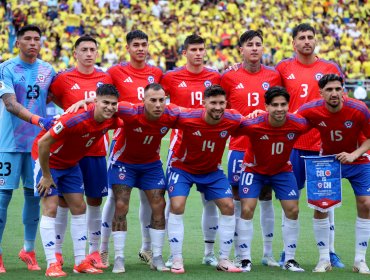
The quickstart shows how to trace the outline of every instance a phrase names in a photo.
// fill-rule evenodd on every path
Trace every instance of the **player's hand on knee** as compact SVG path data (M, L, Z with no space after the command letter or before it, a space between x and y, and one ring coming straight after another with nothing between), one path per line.
M42 176L39 183L38 182L37 188L39 195L45 197L50 193L52 187L56 188L56 185L52 178L53 177L46 177Z

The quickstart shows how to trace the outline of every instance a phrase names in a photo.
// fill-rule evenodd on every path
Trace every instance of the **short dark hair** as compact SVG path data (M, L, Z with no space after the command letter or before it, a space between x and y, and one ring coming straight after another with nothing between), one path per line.
M276 86L269 88L265 93L264 98L265 96L265 104L270 105L272 101L272 99L278 96L282 96L287 100L288 104L290 100L290 96L289 94L285 88L280 86Z
M126 36L126 40L127 44L129 44L135 39L143 39L147 41L148 41L148 35L142 31L140 30L134 30L129 32L128 32Z
M263 35L261 30L248 30L241 35L239 39L239 46L241 47L244 43L249 41L253 39L255 37L257 37L261 39L261 42L263 42Z
M343 78L340 76L336 74L327 74L323 76L322 76L320 80L318 82L319 88L322 89L327 85L327 83L334 81L338 81L342 84L340 85L343 86Z
M38 26L34 25L28 25L21 27L17 32L17 38L21 37L22 36L28 31L34 31L38 33L41 38L41 30Z
M103 85L98 86L96 91L96 95L99 96L115 96L115 97L119 98L120 95L116 87L112 84L101 84Z
M184 42L184 49L186 50L190 44L205 44L205 40L200 36L196 34L192 34L192 35L187 36Z
M315 30L311 25L306 23L301 23L303 24L300 24L293 28L292 33L293 40L296 36L297 36L299 32L312 31L314 35L316 34Z
M74 45L74 49L76 49L79 45L80 43L85 42L93 42L97 47L97 41L91 36L87 34L83 34L85 35L80 36L76 41Z
M151 83L147 85L144 89L144 93L145 93L150 90L158 91L163 90L164 90L162 86L160 84L156 83Z
M226 93L223 88L219 85L211 85L207 87L204 92L204 98L209 98L209 97L221 95L226 96Z

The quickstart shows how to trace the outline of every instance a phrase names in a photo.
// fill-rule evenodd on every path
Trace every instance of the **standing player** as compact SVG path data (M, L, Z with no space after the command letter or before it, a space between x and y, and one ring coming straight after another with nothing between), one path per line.
M197 35L189 35L184 42L184 46L183 55L186 56L187 62L185 66L176 69L168 72L164 75L161 83L167 93L170 97L171 103L184 107L191 108L202 108L203 96L204 90L211 85L220 83L220 75L217 71L204 67L204 58L206 54L205 43L204 39ZM218 211L216 206L213 201L209 201L205 200L202 194L203 209L202 218L202 226L205 248L203 260L203 264L215 266L218 264L214 254L214 245L216 234L218 219ZM172 130L171 137L170 149L168 157L170 159L173 150L181 144L182 134L178 129ZM171 266L171 256L166 265Z
M292 58L281 61L276 67L282 77L283 85L287 90L291 96L289 111L296 112L301 105L320 97L319 93L318 82L323 75L330 73L334 73L343 76L337 64L321 59L315 55L314 51L316 46L315 31L313 27L307 24L300 24L292 30L293 46L296 56ZM300 138L292 151L291 160L299 189L304 188L305 178L305 168L303 156L318 155L320 148L320 138L318 130L314 129ZM342 268L344 265L335 253L334 246L334 212L332 209L329 213L330 227L330 254L331 262L333 266ZM319 225L316 225L314 220L314 228L319 228ZM282 253L282 262L285 256Z
M261 64L261 60L263 53L263 38L260 31L250 30L241 35L239 41L240 51L243 58L243 63L238 65L238 69L229 71L224 74L221 79L221 85L227 93L228 104L230 108L238 110L241 114L245 116L257 109L264 109L264 94L270 87L281 85L281 81L280 74L273 68ZM261 193L260 198L260 203L261 209L260 220L264 244L262 264L270 266L279 266L273 256L272 247L272 243L274 231L274 211L271 194L271 187L266 186ZM238 196L239 181L244 154L249 144L247 136L240 136L231 138L229 146L228 167L228 178L234 194L234 199L236 222L237 224L240 217L240 202ZM238 236L234 235L235 246L236 264L240 262L237 241Z
M147 34L139 30L130 31L126 36L126 48L130 56L130 62L113 66L108 71L111 75L114 84L120 93L120 101L125 101L133 103L141 102L144 96L144 88L149 84L159 82L162 76L162 71L158 68L147 64L146 59L149 47ZM140 202L139 217L141 225L142 239L142 245L139 254L139 258L149 264L152 256L150 234L149 232L151 207L144 192L140 190ZM108 252L108 247L111 230L111 223L113 218L115 201L111 192L110 192L103 209L101 233L102 233L102 241L100 250L102 260L105 265L109 265ZM119 139L124 137L119 129L115 133L113 139ZM113 140L112 146L115 144Z
M151 208L150 226L149 230L152 250L153 254L150 268L160 271L170 271L163 262L162 251L165 235L165 219L164 212L166 203L164 198L165 188L165 179L159 155L161 140L178 119L179 107L171 105L165 106L166 99L165 93L161 85L154 83L146 86L144 91L143 104L132 105L126 102L119 104L118 116L124 120L123 135L117 140L112 153L109 173L109 184L113 191L115 202L115 213L112 224L112 233L115 251L115 256L113 272L118 273L125 272L124 261L124 247L126 242L127 226L126 216L128 212L131 191L134 186L145 192Z
M370 147L370 114L367 106L363 103L357 100L343 96L343 80L340 76L333 74L326 74L318 82L322 99L305 104L297 111L315 127L319 130L322 143L322 155L331 155L335 154L337 159L341 162L341 169L342 177L347 178L351 184L356 197L357 215L355 230L355 257L353 271L363 274L370 274L370 271L366 263L365 258L370 235L370 191L369 187L370 175L370 158L366 153ZM319 261L313 272L325 272L331 269L329 250L329 237L330 231L328 213L324 213L316 211L314 217L315 224L319 225L314 231L320 255ZM357 140L363 134L366 139L360 146Z
M84 35L76 40L74 47L74 56L77 62L77 67L66 70L57 75L50 88L52 95L52 101L65 110L77 101L96 97L96 87L102 84L111 84L112 80L109 74L103 72L95 68L95 64L98 53L96 40L88 35ZM104 268L108 267L102 263L99 252L99 244L101 232L101 215L100 206L102 202L102 198L108 194L108 185L106 157L108 142L107 135L99 140L79 163L83 177L87 206L87 221L89 237L89 253L88 258L96 268ZM58 259L63 263L62 252L62 245L68 221L68 206L64 198L60 196L56 220L56 250Z
M40 208L39 199L33 196L33 178L31 154L31 146L35 136L39 133L40 129L28 123L42 125L45 121L38 116L46 116L46 102L50 83L55 74L51 65L37 58L41 47L41 31L37 26L29 25L20 29L17 34L16 46L20 49L19 56L0 64L0 109L1 113L0 130L0 213L0 243L1 243L7 217L7 209L14 189L18 189L20 178L22 178L24 189L24 206L23 210L24 238L24 245L19 254L20 259L26 263L29 270L40 270L35 256L34 245L38 225ZM0 273L6 273L2 258L2 251L0 247Z
M170 200L170 211L168 219L168 235L173 263L170 271L177 274L185 273L183 262L182 249L184 234L183 216L186 202L192 185L196 184L199 192L203 193L206 201L213 201L220 210L221 214L218 222L220 246L220 254L217 269L228 272L242 272L228 260L233 241L235 226L234 208L231 189L224 173L220 168L221 162L227 139L237 130L241 121L241 115L233 110L226 110L226 95L223 89L218 85L211 85L204 92L204 108L192 109L181 112L176 127L183 131L182 143L174 149L170 162L168 176L168 189Z
M289 156L294 144L300 135L307 131L309 127L305 119L293 115L288 113L289 101L290 97L287 91L282 87L277 86L269 89L265 94L265 103L267 112L255 119L243 121L241 125L240 134L248 135L251 144L246 150L243 162L244 169L241 175L239 190L239 194L241 202L241 217L237 227L238 237L238 245L240 249L242 267L243 271L250 271L252 266L251 259L251 246L253 234L253 218L254 212L262 187L267 184L272 186L275 192L276 196L280 201L285 214L285 225L282 229L283 232L284 248L287 260L282 268L297 272L304 271L294 259L298 238L299 229L298 214L298 205L299 193L295 177L292 171L292 167L289 161Z
M77 273L99 274L103 271L91 265L90 260L85 258L87 228L86 215L86 205L83 199L84 190L82 176L78 162L86 155L96 142L103 138L109 129L118 128L123 124L120 119L111 117L117 110L117 106L119 94L115 87L109 84L105 84L97 87L95 105L91 105L87 111L81 111L76 114L67 114L61 117L57 123L48 132L41 134L34 142L32 154L35 161L35 192L42 196L42 216L40 224L40 234L46 257L48 267L45 275L51 277L62 277L66 275L56 257L55 246L56 239L55 230L55 219L57 212L58 196L62 194L72 214L71 227L75 263L73 271Z

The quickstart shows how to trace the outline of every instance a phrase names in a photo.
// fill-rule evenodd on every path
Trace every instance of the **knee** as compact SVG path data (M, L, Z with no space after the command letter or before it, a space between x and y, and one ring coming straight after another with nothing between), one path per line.
M76 201L73 205L69 205L70 210L72 215L81 215L86 213L86 205L83 199Z
M243 219L247 219L248 220L252 219L254 215L255 207L254 207L250 205L247 204L242 206L241 214L241 218Z
M128 204L123 200L120 199L116 200L115 204L116 208L115 211L121 215L127 215L128 211Z
M181 201L171 200L170 207L170 212L177 215L180 215L184 213L185 205L185 203Z
M87 197L86 200L87 204L90 206L98 207L99 206L102 204L102 199L101 197L95 198L97 197Z
M231 200L226 202L220 207L220 211L222 215L225 215L229 216L234 215L234 205L232 201L233 200Z
M370 199L366 199L368 198L364 199L358 199L358 207L357 205L358 211L358 215L363 218L367 218L366 219L370 217Z
M296 205L289 207L285 212L285 216L289 219L295 220L298 219L299 212L299 208L298 205Z
M166 203L164 197L162 197L160 198L155 200L152 204L152 211L153 215L159 215L164 216L164 212L166 205Z

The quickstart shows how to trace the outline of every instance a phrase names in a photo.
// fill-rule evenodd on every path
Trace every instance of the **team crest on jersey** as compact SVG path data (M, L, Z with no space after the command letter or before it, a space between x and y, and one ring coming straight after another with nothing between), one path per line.
M245 187L243 189L243 193L246 194L249 192L249 188Z
M317 73L315 74L315 78L318 82L323 76L323 74L321 73Z
M37 79L39 82L43 83L45 80L45 76L42 74L38 74Z
M162 127L160 130L161 134L165 134L168 130L168 127Z
M289 133L288 135L287 133L287 137L289 140L293 140L295 137L295 133Z
M0 81L0 90L5 88L5 83L2 81Z
M55 134L59 134L64 128L63 124L60 122L58 122L55 126L54 124L53 130Z
M353 122L351 121L346 121L344 124L346 128L351 128L353 126Z
M154 77L152 76L148 76L148 79L147 79L150 84L154 83L155 81Z
M262 88L267 91L269 89L270 85L268 82L264 82L263 84L262 82Z
M207 80L204 82L204 85L206 88L212 85L211 81Z
M96 84L97 88L104 84L103 82L99 82Z
M4 178L0 178L0 186L6 185L5 184L5 179Z
M220 136L221 138L225 138L228 134L228 131L225 130L225 131L220 132Z

